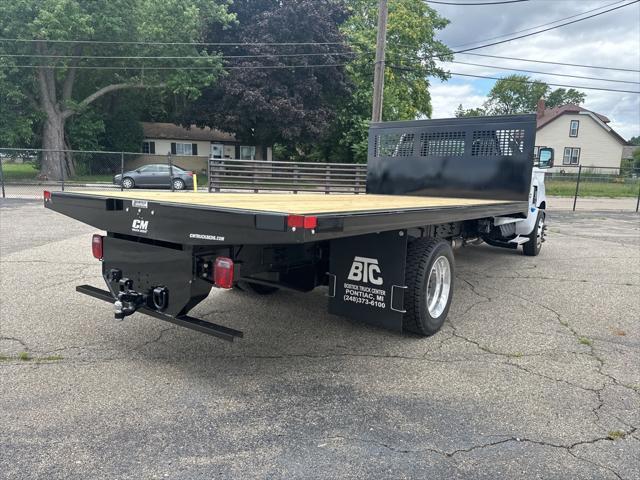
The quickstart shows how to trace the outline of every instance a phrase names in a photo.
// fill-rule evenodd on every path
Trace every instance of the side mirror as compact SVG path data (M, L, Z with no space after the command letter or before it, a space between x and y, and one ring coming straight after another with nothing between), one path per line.
M137 173L141 173L141 170L140 169L136 169L135 172Z
M539 149L538 156L538 168L545 169L553 167L554 156L554 152L553 148L544 147Z

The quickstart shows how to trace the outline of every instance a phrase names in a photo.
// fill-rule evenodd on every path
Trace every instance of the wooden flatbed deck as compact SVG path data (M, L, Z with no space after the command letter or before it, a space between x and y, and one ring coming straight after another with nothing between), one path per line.
M262 213L274 213L308 215L317 214L379 212L387 212L423 209L453 208L471 206L485 206L514 203L509 201L479 199L364 194L355 195L353 194L333 195L320 194L220 193L172 192L161 191L157 192L141 191L87 192L73 192L73 193L111 198L116 198L187 205L193 205L225 209L234 209Z

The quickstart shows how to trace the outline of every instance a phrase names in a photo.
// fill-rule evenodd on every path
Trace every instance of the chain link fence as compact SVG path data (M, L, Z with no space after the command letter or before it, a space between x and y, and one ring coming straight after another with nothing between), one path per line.
M557 196L572 199L572 209L575 211L580 202L580 198L587 198L592 199L605 198L626 199L629 205L635 204L635 211L638 212L640 205L640 168L629 166L616 168L612 167L600 167L576 165L572 166L563 165L555 167L546 173L545 184L547 196Z
M121 190L127 187L177 189L217 190L224 187L231 188L243 178L228 179L234 185L225 185L209 182L209 158L205 156L179 156L121 152L21 149L0 148L0 176L1 198L41 199L43 190L57 191L64 190L82 191L87 190ZM572 204L573 210L580 206L580 199L588 198L591 205L605 199L622 199L623 209L639 211L640 204L640 167L622 166L618 168L570 165L560 165L547 171L545 180L547 196L563 197ZM347 178L354 183L346 189L355 192L363 191L364 170L358 170ZM312 172L305 181L305 187L322 189L326 187L326 175L319 176ZM254 190L254 183L258 183L265 167L259 167L259 174L251 171L250 186ZM298 171L295 182L301 183L302 174ZM302 190L302 185L296 184L287 188ZM342 188L347 180L341 179L339 183ZM214 169L212 180L220 173Z
M61 151L34 149L14 149L0 148L0 174L1 198L41 199L44 191L122 190L126 187L178 189L193 189L200 186L206 189L207 181L207 157L189 157L122 152L88 151L65 150Z

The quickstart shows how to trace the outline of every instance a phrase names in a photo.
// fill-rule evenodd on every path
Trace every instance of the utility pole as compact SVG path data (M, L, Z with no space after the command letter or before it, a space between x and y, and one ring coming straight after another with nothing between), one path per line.
M386 36L388 12L388 0L379 0L378 21L377 33L376 56L374 68L373 102L372 115L372 122L378 122L382 121L382 114L384 86L385 56Z

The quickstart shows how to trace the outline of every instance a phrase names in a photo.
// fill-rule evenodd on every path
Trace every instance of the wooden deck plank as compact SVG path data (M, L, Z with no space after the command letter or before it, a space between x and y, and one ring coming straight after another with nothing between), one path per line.
M513 202L497 200L456 198L386 195L360 194L337 194L333 195L319 194L223 193L167 192L134 191L94 192L81 191L76 194L103 196L111 198L133 199L192 205L250 210L257 212L271 212L303 215L333 213L353 213L369 211L387 211L428 208L458 207L484 205L493 205Z

